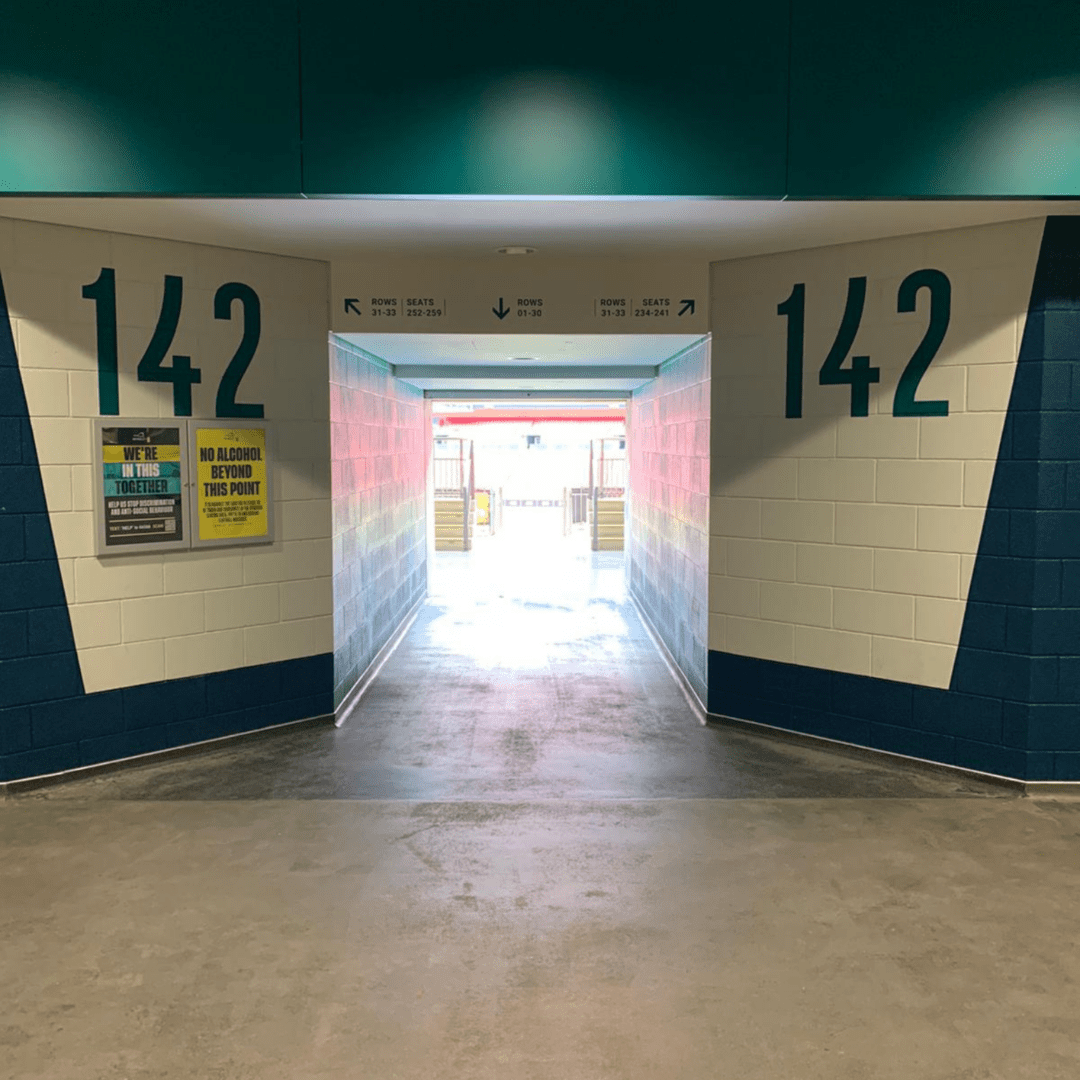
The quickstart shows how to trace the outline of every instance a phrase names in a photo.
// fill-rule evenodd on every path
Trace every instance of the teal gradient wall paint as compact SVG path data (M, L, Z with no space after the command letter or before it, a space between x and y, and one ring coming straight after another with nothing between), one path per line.
M663 5L634 0L614 5L563 0L510 4L488 0L418 0L390 19L341 0L302 0L305 190L311 193L658 195L781 196L784 188L788 0L764 0L754 5L680 0Z
M1080 196L1080 4L1051 0L1036 6L972 0L914 0L900 7L843 0L762 0L757 4L676 0L666 5L555 0L515 3L421 0L397 9L332 0L268 0L258 5L194 0L181 4L148 4L139 0L44 0L5 11L0 37L0 194L341 195L564 195L836 198Z
M258 5L189 0L175 4L152 4L136 0L100 0L94 3L48 0L41 3L9 5L0 24L3 42L0 65L0 193L298 194L301 186L296 0L264 0Z
M827 197L1080 196L1080 6L1072 0L1049 0L1034 6L990 0L913 0L900 6L841 0L794 0L788 194L800 198Z
M428 593L426 490L432 442L431 407L421 391L393 377L388 363L335 337L330 344L330 401L332 476L334 664L334 705L341 705L412 610Z
M705 340L662 363L657 378L633 393L627 408L627 447L629 470L626 557L628 585L683 674L703 703L707 696L709 563L711 363L709 345Z

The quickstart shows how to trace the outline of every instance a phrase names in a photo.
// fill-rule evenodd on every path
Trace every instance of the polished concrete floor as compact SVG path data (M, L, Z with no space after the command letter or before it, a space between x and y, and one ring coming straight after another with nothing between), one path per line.
M25 792L0 804L0 1077L78 1080L310 1080L451 1080L669 1080L1057 1080L1080 1075L1080 802L1022 798L1003 788L699 725L625 598L620 555L589 553L579 538L563 541L550 520L519 517L470 555L440 555L433 566L431 601L343 728L300 730L182 759Z

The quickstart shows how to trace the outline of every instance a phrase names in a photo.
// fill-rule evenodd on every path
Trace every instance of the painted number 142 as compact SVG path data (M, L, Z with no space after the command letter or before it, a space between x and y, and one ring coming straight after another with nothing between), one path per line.
M922 340L905 367L893 396L892 416L947 416L950 408L947 400L916 401L915 395L921 380L943 341L951 316L951 285L948 277L937 269L921 269L907 276L898 289L897 312L915 312L918 293L925 288L931 293L928 325ZM844 366L861 323L865 302L867 277L853 277L849 279L846 304L835 339L819 371L819 385L850 385L850 416L868 417L870 384L880 382L880 368L870 366L870 356L852 356L849 367ZM787 318L787 341L785 417L792 418L802 417L805 310L805 283L795 284L789 297L777 307L777 313Z
M139 382L172 383L174 416L192 416L192 385L202 383L201 370L192 366L190 355L172 355L170 364L164 363L177 332L183 299L183 278L165 274L162 304L156 326L136 370ZM236 402L240 383L255 353L261 335L261 310L259 297L249 285L230 281L219 288L214 295L214 318L221 320L231 320L234 301L239 301L244 319L241 339L219 382L215 402L215 415L220 418L262 418L265 412L262 404ZM119 362L116 281L115 268L102 268L98 279L82 287L82 297L94 301L96 308L99 409L101 415L119 415Z

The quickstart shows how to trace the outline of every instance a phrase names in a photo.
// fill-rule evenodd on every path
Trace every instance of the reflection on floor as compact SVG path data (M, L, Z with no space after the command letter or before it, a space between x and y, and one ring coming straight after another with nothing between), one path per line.
M22 1078L336 1080L686 1080L725 1075L747 1080L931 1080L1079 1075L1080 974L1073 901L1080 887L1080 804L1021 799L998 787L699 726L625 597L620 553L598 553L530 508L470 554L444 553L432 569L431 602L343 729L301 731L29 793L0 804L5 979L0 980L0 1035L8 1074Z

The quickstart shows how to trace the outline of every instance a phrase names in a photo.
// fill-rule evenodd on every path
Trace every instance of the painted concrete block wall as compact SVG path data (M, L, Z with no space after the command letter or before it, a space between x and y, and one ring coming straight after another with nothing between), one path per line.
M1041 233L1041 221L902 238L716 264L713 277L714 377L712 516L714 547L710 648L746 655L938 687L948 687L1010 392ZM893 402L900 375L927 328L927 289L917 312L897 312L898 287L907 274L928 267L944 271L953 286L947 335L917 391L919 400L948 400L948 416L893 416ZM868 355L881 380L870 387L868 416L851 416L849 387L818 384L818 371L838 330L851 277L866 277L865 313L847 356ZM798 283L806 286L803 416L786 418L786 338L789 319L776 312Z
M17 363L7 365L4 463L12 465L18 408L23 408L19 474L6 470L0 516L7 581L0 607L9 630L0 691L0 724L7 726L12 774L46 772L329 711L332 627L326 265L322 263L21 221L0 220L0 265ZM213 418L217 385L241 338L241 318L215 319L214 294L223 283L239 281L253 287L260 300L261 335L236 400L262 404L271 430L275 537L270 545L97 557L93 532L92 419L99 415L95 304L81 293L106 267L116 270L120 418L173 417L172 385L138 381L136 366L158 323L166 274L182 278L182 309L169 355L188 355L202 378L192 389L194 417ZM61 584L62 605L53 603L49 633L29 634L47 587L20 568L53 566ZM44 677L33 659L44 655L72 670L62 681ZM19 520L18 505L31 506L35 487L41 494L40 512Z
M1003 699L1001 758L1025 764L1029 779L1080 780L1080 220L1053 216L1047 220L985 524L971 584L952 687L968 695L994 695Z
M657 379L633 393L627 408L627 451L629 458L628 523L626 537L627 570L630 588L702 702L706 698L708 655L709 477L710 347L706 340L662 364Z
M1030 779L1054 773L1055 763L1032 754L1006 719L1008 704L1031 701L1031 636L1018 629L997 649L987 644L998 622L1029 625L1034 599L1015 599L1033 564L995 565L1002 544L1016 558L1034 557L1035 508L1002 502L1016 487L1016 430L1027 432L1022 450L1032 499L1042 478L1038 434L1047 422L1028 384L1043 377L1043 314L1028 325L1033 283L1062 259L1040 252L1045 222L1037 220L745 260L713 266L714 341L710 677L710 711ZM857 283L865 278L865 305L857 329L841 347L845 379L858 364L879 369L862 409L850 384L818 378ZM912 398L905 401L900 375L932 326L932 290L937 289L938 316L949 300L947 327ZM799 285L806 291L802 416L790 416L794 398L788 365L800 337L793 302ZM1068 547L1071 519L1053 519L1057 545ZM1008 687L999 673L1007 668L1016 674Z
M421 391L393 377L386 362L332 337L330 357L330 394L332 445L334 668L334 702L339 706L415 604L427 594L427 483L432 441L431 409Z

